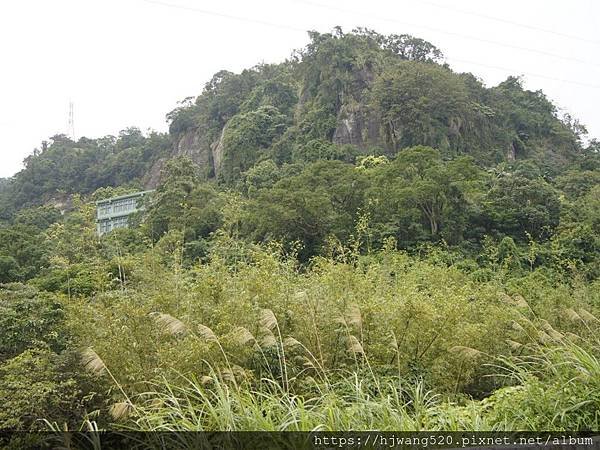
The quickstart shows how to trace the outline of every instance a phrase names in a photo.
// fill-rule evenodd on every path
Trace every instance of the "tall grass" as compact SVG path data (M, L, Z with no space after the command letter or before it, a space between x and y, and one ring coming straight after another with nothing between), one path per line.
M524 335L536 335L538 339L522 344L517 355L497 357L493 365L499 377L505 378L510 386L496 390L492 395L480 401L468 400L456 403L427 389L421 380L410 382L397 376L379 376L369 370L365 372L330 373L319 379L305 379L301 389L281 377L252 380L240 378L239 382L206 362L210 374L200 378L180 374L174 379L164 379L151 383L152 388L127 400L126 414L112 415L120 428L151 431L238 431L253 430L276 431L393 430L399 431L426 430L467 431L503 430L597 430L600 426L600 362L595 354L600 350L597 341L572 336L566 338L543 320L537 324L527 320L522 329ZM96 355L92 369L100 373L111 373ZM474 350L463 347L455 351L475 355Z
M208 263L183 271L169 271L145 255L130 273L128 292L100 294L92 301L69 302L72 331L93 350L102 363L88 357L89 368L113 381L111 416L114 426L147 430L383 430L598 429L600 404L599 324L583 294L565 299L565 290L544 286L534 295L524 280L521 296L517 283L509 289L496 281L476 282L456 269L418 260L391 249L354 259L319 258L302 270L276 251L247 250L243 260L227 261L217 255Z

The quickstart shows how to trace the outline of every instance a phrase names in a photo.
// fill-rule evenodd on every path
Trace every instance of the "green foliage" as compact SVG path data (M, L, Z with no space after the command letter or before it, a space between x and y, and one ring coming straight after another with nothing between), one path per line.
M63 135L57 135L51 138L51 143L44 142L41 148L25 159L25 168L14 176L7 188L0 193L0 197L12 208L19 209L27 206L38 205L51 199L60 199L69 194L77 193L88 194L103 186L114 186L129 183L144 176L155 161L166 152L170 145L168 136L152 132L144 137L138 128L129 128L120 132L119 137L108 136L97 139L82 138L76 142Z
M516 171L509 173L502 173L492 180L483 207L483 219L486 223L484 225L489 233L498 233L510 235L521 240L525 239L525 233L528 233L536 239L547 239L559 223L560 203L556 190L542 178L529 173Z
M343 240L347 239L353 228L362 200L364 185L362 174L349 165L338 161L321 161L308 166L301 174L281 180L270 189L260 191L254 200L247 205L241 232L252 233L253 238L263 241L280 240L290 244L297 241L304 244L299 256L304 260L313 255L323 246L327 237L331 235Z
M390 430L591 429L597 426L595 377L597 348L589 343L573 345L569 339L594 339L599 323L588 311L595 287L575 294L568 286L544 287L533 275L519 287L502 287L497 281L475 282L455 268L422 261L391 249L361 257L352 249L338 249L336 258L318 258L309 269L298 270L295 260L269 249L251 248L234 264L221 258L234 242L222 239L214 249L209 262L181 272L176 259L166 267L157 264L154 251L139 258L125 293L105 293L94 302L80 301L70 303L70 326L80 340L94 347L101 366L109 369L115 385L124 391L113 400L134 404L118 421L143 430L233 430L386 429ZM522 291L529 303L518 293L508 295L504 289ZM465 396L488 397L483 400L465 400ZM177 241L173 247L155 251L177 251ZM539 395L547 387L553 394Z
M402 148L418 144L434 146L440 148L447 154L455 154L460 148L460 136L467 131L467 127L474 121L476 112L470 103L469 95L464 82L447 68L426 63L403 62L386 69L376 81L373 88L373 100L381 113L387 145L396 151Z
M394 236L403 247L425 239L442 237L452 243L460 242L465 231L470 205L473 201L471 193L481 179L481 173L470 158L464 157L448 162L443 161L439 152L429 147L416 147L403 150L391 164L382 164L371 170L375 179L369 194L368 207L373 218L372 226L380 242L387 236Z
M292 152L292 161L306 164L322 160L338 160L352 163L358 154L358 150L354 147L350 145L337 145L322 139L314 139L302 144L296 144L296 145Z
M18 263L14 257L5 255L0 255L0 282L5 283L16 280L22 278L21 269Z
M220 176L224 182L231 183L240 178L240 174L252 167L261 156L262 151L270 146L275 138L279 137L283 132L287 118L274 107L270 106L262 106L258 110L237 115L229 121L224 130L222 140L223 152Z
M268 159L257 164L245 172L245 188L249 196L252 196L261 189L274 187L272 186L281 179L282 175L280 168L270 159Z
M472 74L457 74L441 63L443 54L431 43L406 35L382 35L364 28L345 34L338 27L330 34L311 32L309 45L282 64L256 66L239 74L218 71L199 97L186 99L168 115L170 136L125 129L119 136L73 141L59 134L26 160L26 168L9 180L0 180L0 284L0 325L0 428L74 428L81 424L149 430L299 430L380 429L384 430L599 429L599 409L600 206L598 141L583 144L584 127L569 115L559 118L556 107L540 92L526 91L516 77L488 89ZM97 236L94 201L141 189L150 167L163 169L155 194L145 197L145 210L131 218L129 228Z
M10 284L0 286L0 378L0 395L3 400L0 406L0 429L16 429L25 430L46 428L41 420L55 420L73 427L79 423L86 413L85 407L97 402L89 391L91 387L78 361L77 355L67 349L72 345L71 337L65 326L65 312L59 298L24 285Z
M211 184L198 184L198 179L195 167L189 159L185 158L170 160L163 171L163 181L154 194L151 201L143 226L146 230L147 235L156 241L167 232L175 230L182 232L186 241L190 242L206 238L219 227L222 221L222 197Z
M45 230L55 223L60 221L61 215L55 208L48 206L34 208L22 209L12 218L12 222L3 227L0 225L0 282L8 282L26 280L38 274L48 263L48 242L46 241Z
M81 370L76 355L70 354L59 355L48 350L40 349L36 350L27 350L15 357L0 364L0 395L3 400L0 406L0 429L11 430L46 430L45 420L62 423L71 428L76 428L86 414L87 408L98 406L98 401L93 396L83 391L85 375Z
M67 343L67 338L62 331L62 324L64 320L64 312L62 306L54 296L41 292L27 286L18 284L1 285L0 292L0 327L3 331L0 336L0 362L15 357L26 350L40 346L46 347L55 352L63 351Z

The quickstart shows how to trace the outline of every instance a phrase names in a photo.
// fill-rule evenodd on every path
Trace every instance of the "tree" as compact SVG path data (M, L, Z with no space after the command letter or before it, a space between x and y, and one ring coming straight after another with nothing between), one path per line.
M461 138L467 131L467 124L475 120L476 112L471 106L468 91L463 81L446 68L431 64L411 62L402 62L389 67L375 81L373 88L373 102L381 114L387 145L395 151L405 147L417 145L427 145L438 148L446 154L456 153L461 147Z
M490 186L483 203L482 214L484 225L489 233L498 233L510 236L519 241L527 241L526 231L536 240L543 240L548 238L559 223L560 207L560 202L557 191L541 177L536 177L528 171L520 172L516 170L499 174L496 178L491 179Z
M20 267L18 263L12 256L6 255L0 255L0 283L6 283L18 280L22 278L22 272Z
M354 169L351 165L336 161L320 161L307 166L300 174L280 181L271 188L261 190L253 201L248 204L244 220L244 231L257 240L262 241L279 240L288 244L300 241L304 246L299 255L304 262L319 252L328 236L334 236L342 240L347 239L353 230L359 209L363 203L363 197L366 181L363 173Z
M230 120L224 130L222 144L223 144L221 165L219 171L219 178L229 184L240 178L241 174L251 168L274 140L282 134L286 126L287 118L274 107L270 106L263 106L257 110L237 115Z
M271 159L268 159L257 164L248 170L245 174L245 183L247 192L250 197L255 194L261 189L270 188L281 179L281 171Z
M430 147L419 146L402 150L392 163L381 166L376 175L377 181L371 191L371 207L374 208L372 215L376 220L387 224L387 233L395 234L400 241L408 244L427 238L436 239L443 236L455 242L462 238L462 232L466 226L468 202L467 197L480 177L479 171L470 158L464 157L448 162L442 160L440 152ZM426 236L420 228L422 221L426 222L429 232Z
M198 181L198 177L194 163L189 158L182 157L169 160L161 172L161 182L157 188L147 209L145 225L152 239L156 241L164 234L171 229L178 229L185 228L185 224L180 219L186 215L187 208L189 210L189 197Z
M12 358L29 349L41 346L46 347L55 352L59 353L66 348L68 341L64 328L65 313L62 306L54 295L40 292L29 286L16 284L0 287L0 327L3 331L0 335L0 361Z
M0 404L0 429L25 431L47 429L42 419L75 429L80 426L87 412L101 405L100 398L91 389L93 388L77 360L77 354L57 354L45 349L30 349L0 364L0 395L3 400Z

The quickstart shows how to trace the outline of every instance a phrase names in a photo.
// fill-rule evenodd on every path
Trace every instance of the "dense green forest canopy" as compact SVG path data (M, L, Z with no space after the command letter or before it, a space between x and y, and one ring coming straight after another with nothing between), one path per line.
M597 429L600 425L600 341L600 147L570 115L563 115L541 91L527 91L516 76L489 88L472 74L453 72L435 45L408 35L382 35L364 28L345 33L337 27L332 33L309 32L310 43L281 64L260 65L238 73L218 71L196 98L189 97L167 115L169 133L143 132L133 127L99 139L54 136L25 160L24 170L0 182L0 394L0 428L77 427L85 420L109 427L128 426L143 429L254 429L269 428L308 429ZM127 228L96 236L94 200L149 188L157 189Z

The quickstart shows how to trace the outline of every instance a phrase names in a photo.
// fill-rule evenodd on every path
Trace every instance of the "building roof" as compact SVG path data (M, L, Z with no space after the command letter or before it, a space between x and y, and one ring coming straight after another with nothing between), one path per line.
M138 197L149 193L154 192L154 190L149 190L145 191L140 191L132 193L122 195L109 198L96 201L95 204L98 205L105 203L109 203L113 201L134 197Z

